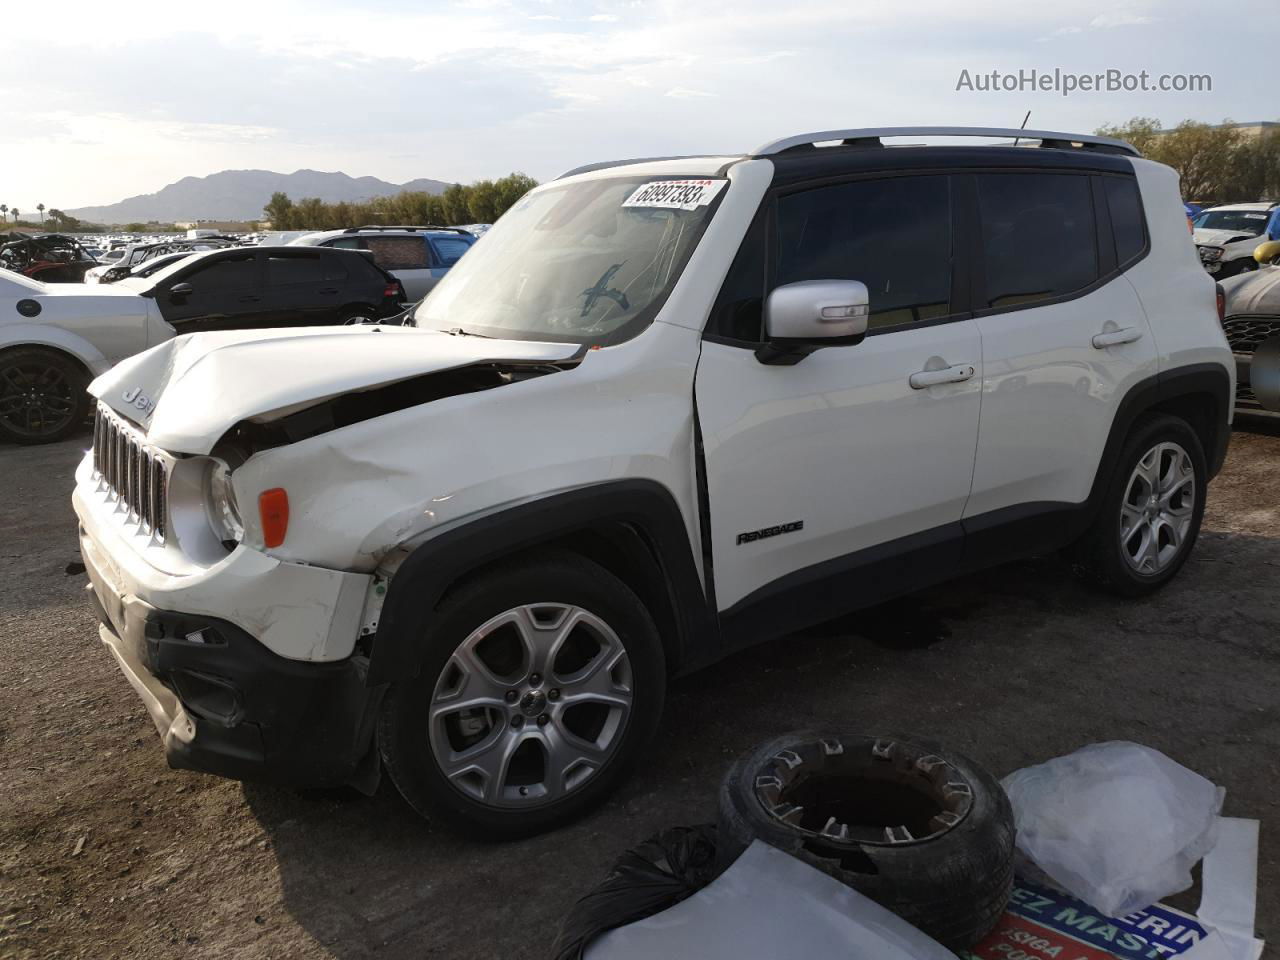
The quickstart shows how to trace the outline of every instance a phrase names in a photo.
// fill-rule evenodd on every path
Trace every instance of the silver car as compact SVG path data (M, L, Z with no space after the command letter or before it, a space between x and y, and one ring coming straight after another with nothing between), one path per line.
M356 228L312 233L291 241L291 245L322 246L365 250L370 252L376 264L401 281L408 301L415 302L423 298L476 241L476 237L465 229L433 226L365 226Z

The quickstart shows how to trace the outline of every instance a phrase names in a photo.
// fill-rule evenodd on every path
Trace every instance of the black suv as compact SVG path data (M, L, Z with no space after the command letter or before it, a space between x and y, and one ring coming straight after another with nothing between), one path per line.
M317 248L282 246L217 250L190 256L148 277L128 277L115 284L156 300L161 315L180 333L212 330L356 323L388 319L404 311L404 287L363 252Z

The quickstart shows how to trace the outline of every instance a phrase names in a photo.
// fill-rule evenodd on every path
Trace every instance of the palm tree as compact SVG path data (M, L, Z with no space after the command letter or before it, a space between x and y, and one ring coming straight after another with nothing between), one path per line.
M55 231L62 214L61 212L55 208L49 208L47 212L50 220L53 223Z
M18 222L20 211L15 205L10 211L13 215L15 224Z
M43 203L37 204L37 209L40 215L41 224L43 224L44 218L44 212L46 208Z
M7 214L9 207L5 204L0 204L0 221L7 222Z

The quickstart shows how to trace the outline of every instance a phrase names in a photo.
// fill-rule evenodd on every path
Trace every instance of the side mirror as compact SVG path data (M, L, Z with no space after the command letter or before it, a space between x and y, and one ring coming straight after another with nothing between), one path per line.
M1269 241L1261 244L1256 247L1253 254L1254 259L1260 264L1274 264L1280 261L1280 241Z
M765 342L754 353L761 363L772 365L792 365L821 347L858 344L866 335L869 311L869 295L864 283L847 280L812 280L792 283L775 288L766 299L764 307Z
M191 284L186 282L181 282L169 288L169 296L172 301L181 301L194 292Z

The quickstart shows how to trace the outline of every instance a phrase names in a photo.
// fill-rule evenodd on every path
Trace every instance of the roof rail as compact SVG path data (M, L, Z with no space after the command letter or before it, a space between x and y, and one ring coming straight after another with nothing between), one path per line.
M357 227L347 228L341 231L345 234L354 234L363 231L397 230L410 231L444 231L470 235L469 232L459 227L453 227L438 225L392 225L370 224Z
M1069 133L1009 128L961 127L924 126L844 129L802 134L767 143L751 151L751 156L769 156L827 141L843 141L849 145L881 146L880 137L1003 137L1041 141L1041 147L1054 148L1079 148L1141 156L1140 152L1128 142L1113 138Z
M706 155L679 155L636 158L597 162L584 165L574 168L560 175L557 179L562 179L581 174L621 166L654 162L691 159Z

